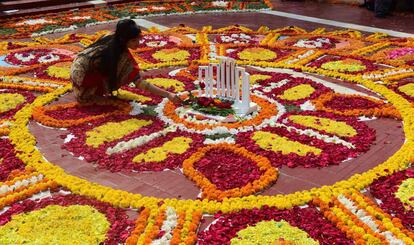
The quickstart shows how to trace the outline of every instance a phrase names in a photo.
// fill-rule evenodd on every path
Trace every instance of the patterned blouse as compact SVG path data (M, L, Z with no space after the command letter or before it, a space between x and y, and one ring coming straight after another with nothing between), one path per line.
M70 76L73 87L73 89L76 99L80 102L87 102L92 100L97 96L101 96L111 94L112 91L108 88L108 77L99 72L99 61L98 59L91 62L91 57L98 52L102 51L103 46L99 46L97 47L87 48L83 51L79 53L73 62L71 68L71 72ZM139 68L131 54L128 51L121 55L118 63L117 74L117 80L116 89L122 86L138 80L140 77Z

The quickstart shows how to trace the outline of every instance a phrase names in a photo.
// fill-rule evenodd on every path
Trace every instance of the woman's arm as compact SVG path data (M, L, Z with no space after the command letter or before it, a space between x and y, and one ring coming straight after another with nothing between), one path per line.
M151 93L159 96L168 98L171 101L175 104L181 104L181 99L175 94L160 88L156 86L145 81L138 81L134 84L136 84L138 88L148 91Z

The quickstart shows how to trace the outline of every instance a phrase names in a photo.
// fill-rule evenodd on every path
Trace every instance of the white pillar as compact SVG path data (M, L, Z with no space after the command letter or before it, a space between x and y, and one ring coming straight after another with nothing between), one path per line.
M242 75L242 106L245 114L249 109L250 105L250 74L246 72L243 72Z
M245 69L240 67L236 67L236 73L235 71L236 79L236 83L235 87L237 88L236 91L235 97L236 103L240 103L241 102L240 89L240 82L241 78L245 72ZM243 80L241 84L242 86L243 89Z
M216 70L216 96L220 96L221 94L222 85L221 83L221 79L220 64L215 64Z
M204 83L207 87L207 80L206 82L208 75L208 67L206 66L199 66L198 75L198 76L199 86L202 83ZM204 94L205 88L203 91L200 86L199 87L198 92L200 97L201 96ZM204 72L204 77L203 74L203 70Z
M228 63L226 59L225 61L225 66L226 82L226 97L231 97L231 89L232 89L230 77L230 66L229 61Z
M220 59L220 74L222 90L220 95L222 96L226 96L226 87L227 89L226 82L225 65L226 65L223 59Z

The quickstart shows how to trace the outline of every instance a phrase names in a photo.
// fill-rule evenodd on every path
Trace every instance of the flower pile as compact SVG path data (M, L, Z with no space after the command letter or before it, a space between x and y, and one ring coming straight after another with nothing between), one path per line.
M188 99L183 102L184 104L189 106L193 109L200 112L210 115L214 115L225 116L232 115L236 112L232 109L233 101L224 99L208 97L204 96L195 97L190 92L190 95Z

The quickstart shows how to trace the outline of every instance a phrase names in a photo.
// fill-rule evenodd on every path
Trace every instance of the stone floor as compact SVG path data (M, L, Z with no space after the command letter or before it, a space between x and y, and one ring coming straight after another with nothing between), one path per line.
M141 194L165 198L194 199L199 193L199 189L178 170L153 173L113 173L97 168L91 164L82 161L74 157L70 153L60 149L63 140L59 136L64 132L43 127L31 121L30 129L37 139L38 147L47 159L65 169L69 173L111 187ZM321 169L307 169L299 168L291 169L286 167L280 168L280 175L276 184L260 194L268 195L283 194L325 185L329 185L349 177L354 174L363 172L381 163L398 150L404 141L404 136L400 122L390 119L379 119L366 123L377 131L377 139L369 151L358 158L345 162L338 166L333 166ZM343 5L331 5L316 3L288 2L272 1L276 10L291 13L350 23L394 30L403 32L414 33L413 16L394 16L384 19L377 19L367 9ZM272 28L276 28L294 25L305 29L309 31L321 27L331 30L340 28L311 22L259 13L234 13L230 14L223 13L219 14L197 14L181 16L155 17L147 18L147 20L169 27L184 24L191 27L200 28L209 24L215 28L237 24L256 29L263 25ZM100 30L112 30L115 24L108 24L86 29L82 27L74 32L81 33L90 33ZM72 95L66 95L60 101L73 101ZM361 88L347 84L345 85L361 91ZM63 34L53 34L48 37L58 37ZM343 85L345 83L331 79L329 80Z

